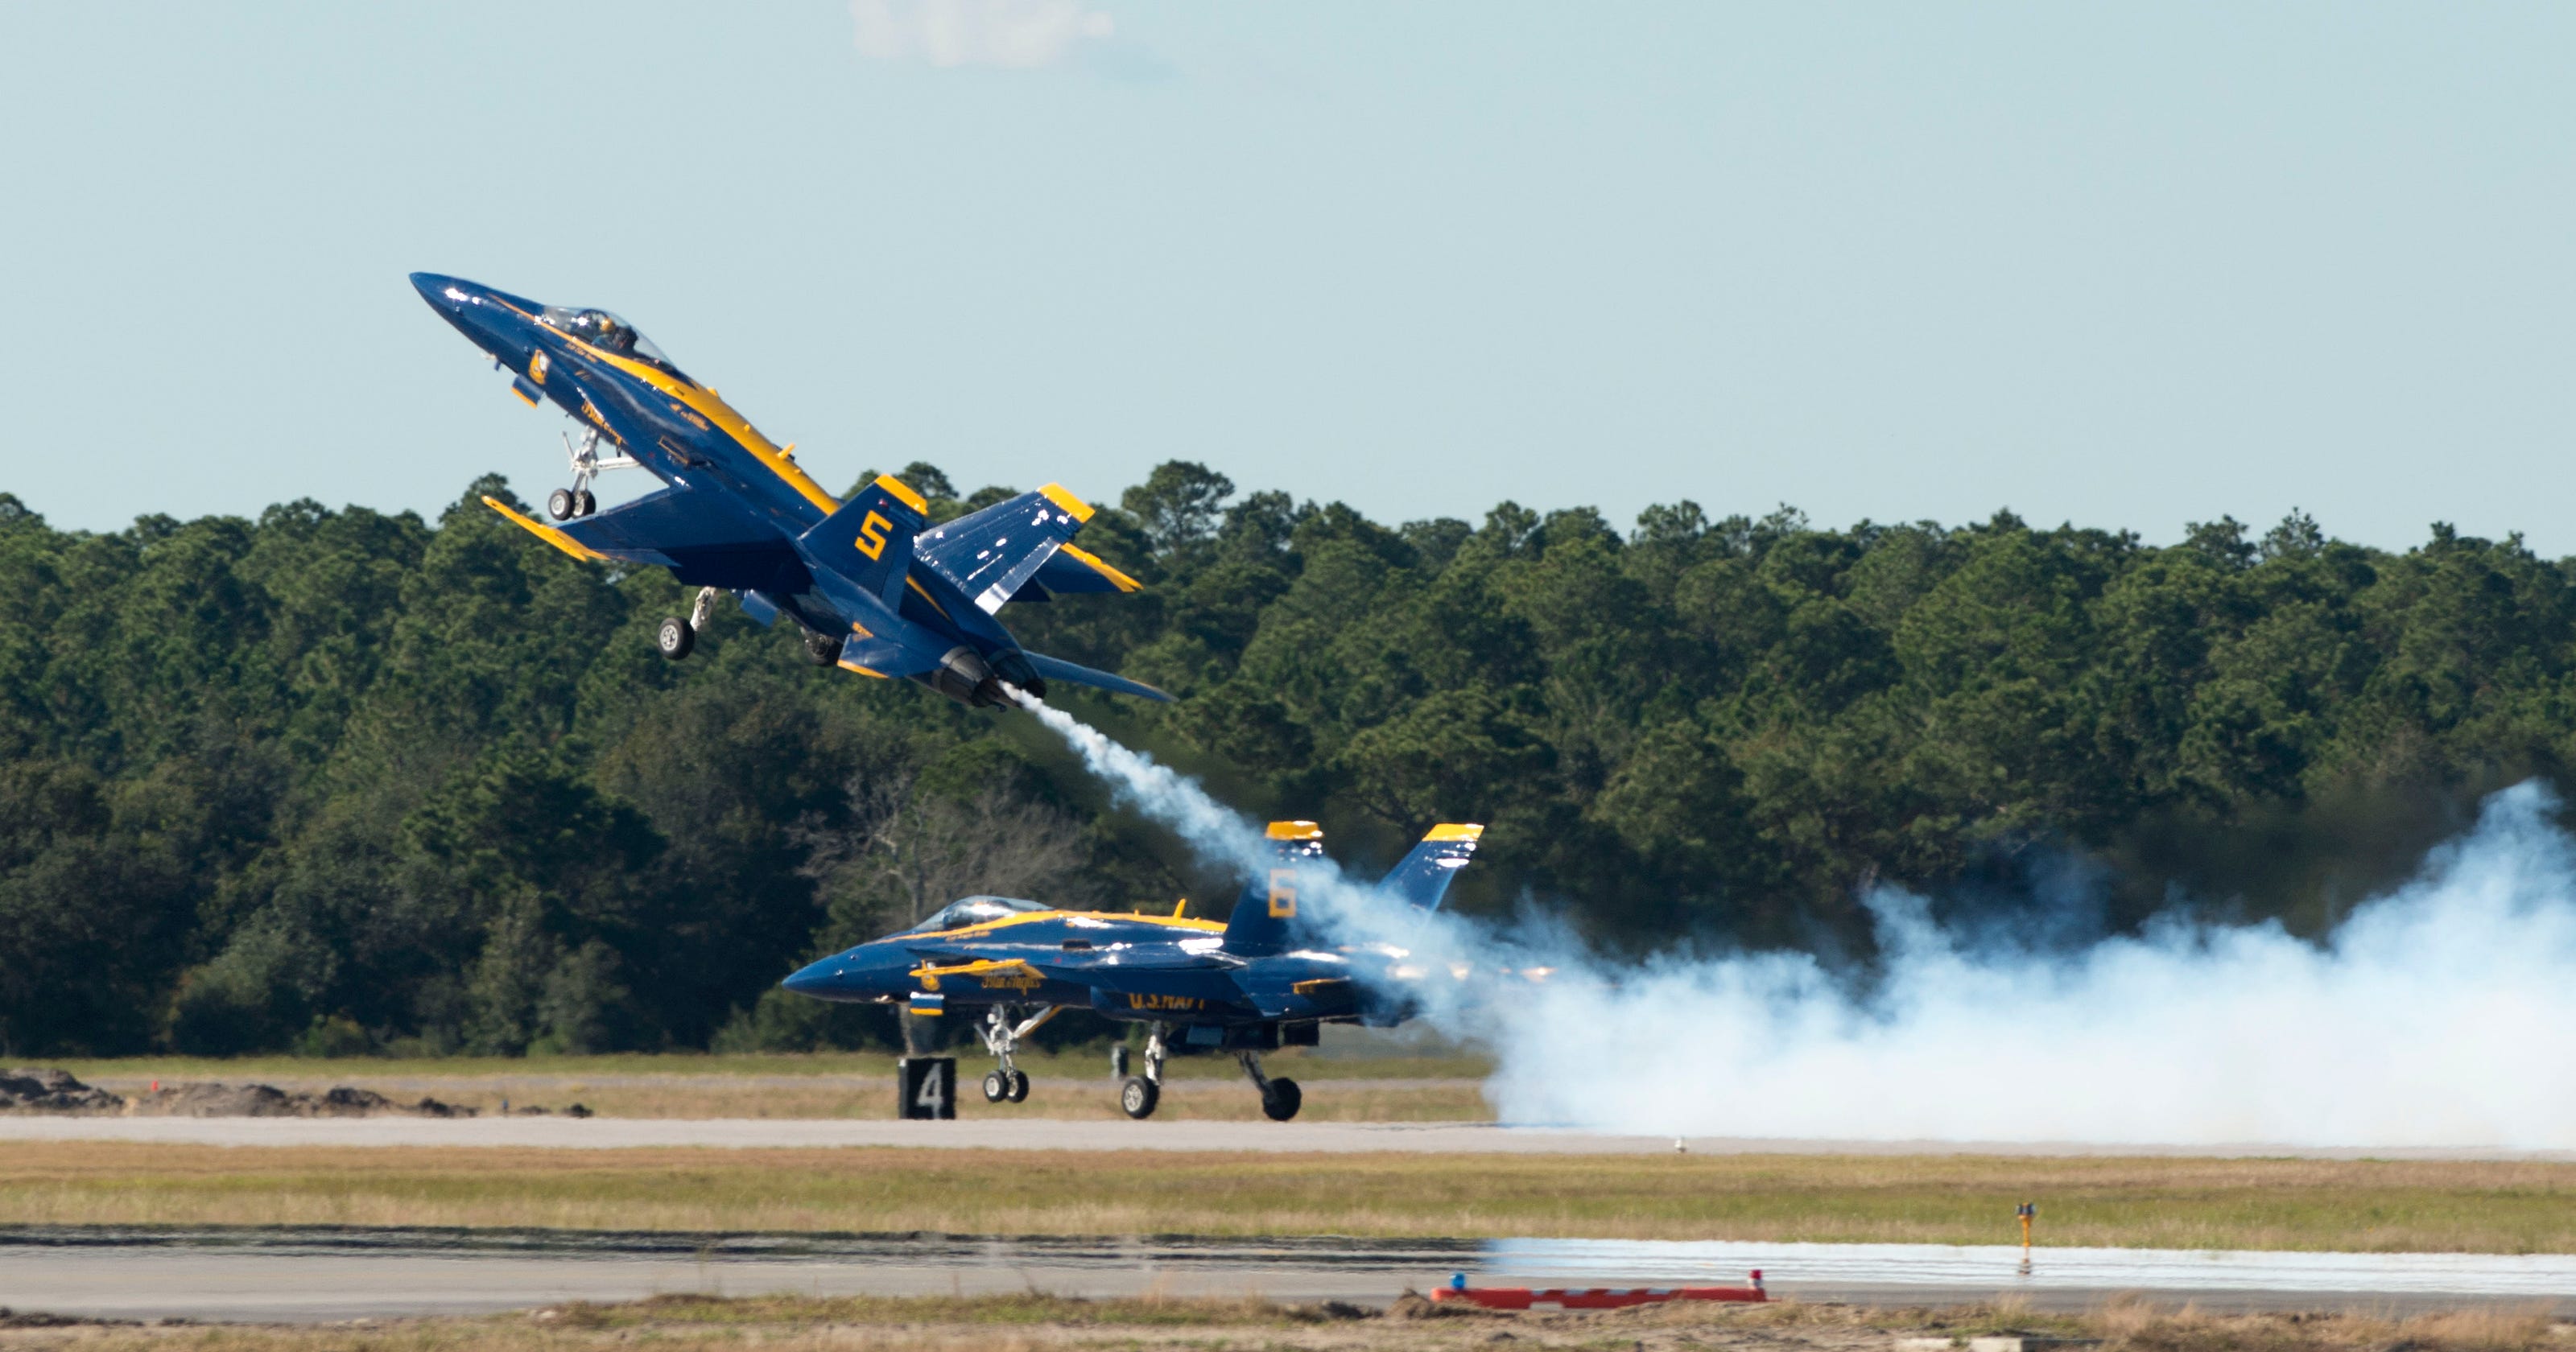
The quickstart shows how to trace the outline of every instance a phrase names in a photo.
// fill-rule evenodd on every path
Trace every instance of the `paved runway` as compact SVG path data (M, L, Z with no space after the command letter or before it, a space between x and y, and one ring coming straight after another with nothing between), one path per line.
M1580 1286L1738 1282L1760 1265L1775 1296L1885 1304L1946 1304L2014 1294L2043 1309L2087 1309L2123 1291L2210 1308L2360 1309L2396 1313L2467 1303L2576 1309L2576 1260L2564 1256L2253 1254L2041 1249L2032 1275L2017 1274L2017 1248L1627 1243L1594 1241L1384 1242L1346 1240L1035 1239L917 1236L719 1236L344 1230L216 1230L127 1234L68 1228L0 1232L0 1306L97 1317L302 1322L488 1312L578 1300L613 1301L661 1293L935 1294L1040 1291L1083 1296L1256 1293L1283 1300L1335 1299L1382 1305L1408 1288L1427 1289L1462 1271L1481 1284Z
M1103 1150L1608 1154L1674 1152L1677 1138L1484 1123L1364 1123L995 1119L936 1122L831 1119L409 1118L152 1118L0 1115L0 1141L109 1140L236 1146L312 1147L385 1146L604 1148L696 1146L734 1148L873 1146L1099 1151ZM2030 1142L1855 1141L1693 1137L1678 1142L1688 1152L1788 1154L2235 1157L2576 1162L2576 1151L2469 1146L2452 1148L2314 1147L2258 1143L2195 1146Z

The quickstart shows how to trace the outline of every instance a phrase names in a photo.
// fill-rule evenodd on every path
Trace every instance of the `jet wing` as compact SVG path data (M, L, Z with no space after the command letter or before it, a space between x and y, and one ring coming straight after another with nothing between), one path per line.
M919 534L914 557L956 587L986 614L995 613L1038 573L1093 513L1093 509L1059 485L1051 484Z
M484 503L572 557L595 561L615 561L671 568L682 585L792 593L806 589L806 572L789 539L717 497L690 488L669 487L595 514L556 525L539 522L486 495Z

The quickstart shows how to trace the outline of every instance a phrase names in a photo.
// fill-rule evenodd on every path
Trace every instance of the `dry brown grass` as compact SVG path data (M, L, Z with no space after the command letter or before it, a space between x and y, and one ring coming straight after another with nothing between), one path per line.
M406 1104L427 1096L489 1115L507 1101L515 1111L534 1106L559 1112L576 1103L604 1117L662 1119L886 1119L895 1115L892 1084L798 1086L731 1083L719 1076L654 1083L483 1080L457 1084L354 1082ZM1494 1114L1473 1082L1381 1087L1365 1080L1322 1084L1306 1092L1300 1119L1323 1121L1490 1121ZM961 1066L960 1118L1122 1119L1114 1084L1104 1078L1075 1082L1037 1082L1027 1103L985 1103L968 1066ZM1258 1095L1242 1080L1176 1080L1167 1084L1157 1119L1249 1121L1261 1118ZM319 1082L264 1080L290 1090L328 1088Z
M284 1089L316 1092L340 1085L368 1089L405 1104L426 1096L489 1114L503 1104L560 1111L576 1103L602 1116L629 1118L870 1119L893 1115L892 1059L836 1053L817 1057L615 1057L428 1061L255 1059L231 1062L181 1059L69 1063L67 1068L85 1081L131 1095L156 1082L266 1083ZM1422 1058L1322 1059L1283 1053L1270 1057L1267 1069L1309 1085L1302 1116L1322 1121L1490 1121L1494 1114L1480 1091L1481 1062ZM961 1116L1113 1119L1121 1116L1104 1055L1022 1057L1036 1084L1029 1103L986 1104L976 1088L989 1061L960 1055ZM1260 1101L1230 1058L1193 1057L1172 1060L1159 1117L1202 1120L1255 1120Z
M153 1079L369 1086L381 1082L555 1081L568 1078L598 1082L643 1078L720 1078L841 1080L871 1087L885 1083L893 1073L894 1057L886 1053L848 1052L713 1055L679 1052L567 1056L403 1058L379 1057L308 1058L284 1056L225 1058L162 1056L52 1062L91 1083L140 1083ZM1347 1055L1293 1047L1266 1055L1273 1072L1318 1079L1482 1079L1492 1070L1489 1060L1471 1056ZM1019 1056L1019 1064L1039 1078L1107 1079L1108 1053L1094 1049L1060 1054L1034 1049ZM1240 1072L1230 1056L1177 1056L1167 1064L1167 1078L1240 1081ZM952 1050L962 1069L979 1075L990 1063L971 1040Z
M1382 1352L1387 1349L1585 1349L1593 1352L1738 1348L1777 1352L1884 1352L1898 1336L2021 1333L2100 1340L2101 1352L2530 1352L2568 1347L2567 1328L2534 1309L2469 1309L2398 1320L2341 1314L2218 1315L2124 1301L2084 1315L2037 1316L2010 1306L1886 1309L1787 1302L1761 1306L1670 1305L1622 1311L1451 1314L1410 1298L1385 1315L1258 1300L1140 1299L1088 1301L1034 1294L991 1298L716 1298L676 1295L617 1305L570 1305L494 1317L397 1321L374 1326L153 1328L91 1326L0 1331L0 1349L167 1352L621 1352L638 1344L678 1352L757 1347L766 1352L871 1352L875 1349L1152 1349L1294 1349L1305 1352Z
M1964 1157L1311 1154L1211 1154L867 1148L799 1149L234 1148L106 1142L20 1142L0 1157L0 1223L437 1225L709 1231L924 1231L1013 1234L1308 1234L2007 1243L2016 1201L2042 1201L2042 1243L2147 1247L2576 1253L2576 1166L2530 1163Z

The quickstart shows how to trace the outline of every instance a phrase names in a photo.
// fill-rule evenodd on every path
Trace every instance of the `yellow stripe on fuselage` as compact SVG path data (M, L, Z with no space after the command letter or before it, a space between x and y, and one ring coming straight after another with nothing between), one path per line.
M710 389L675 378L651 365L597 348L507 302L495 300L496 304L544 327L572 347L641 380L679 402L724 432L826 515L838 508L839 502L794 464L781 448L766 439Z
M1024 912L951 930L898 936L907 939L975 937L1008 927L1042 921L1080 918L1111 922L1142 923L1174 928L1221 933L1227 928L1222 922L1171 916L1155 916L1123 912L1081 912L1049 910L1033 912Z
M546 332L651 386L718 427L787 486L828 516L841 502L827 492L781 450L712 389L680 379L655 366L588 344L551 324L546 324Z
M839 507L838 501L814 481L725 402L705 387L682 381L646 363L601 349L565 334L566 342L591 356L650 385L700 415L721 430L826 515Z

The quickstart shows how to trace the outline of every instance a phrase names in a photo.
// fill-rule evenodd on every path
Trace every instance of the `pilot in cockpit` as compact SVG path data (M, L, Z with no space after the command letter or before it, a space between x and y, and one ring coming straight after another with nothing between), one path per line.
M540 317L542 323L603 351L647 363L682 379L686 378L653 343L643 337L634 326L611 312L593 308L547 307Z

